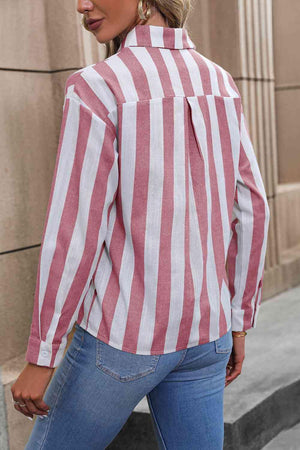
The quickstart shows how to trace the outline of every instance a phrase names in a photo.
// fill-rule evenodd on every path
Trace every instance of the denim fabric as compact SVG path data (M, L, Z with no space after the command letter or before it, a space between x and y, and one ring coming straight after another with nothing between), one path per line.
M76 324L73 338L61 363L57 368L45 392L44 401L51 407L47 417L37 416L25 450L41 449L46 450L80 450L105 449L113 440L126 422L136 405L146 396L159 449L178 450L222 450L224 437L223 402L226 368L232 349L232 338L231 329L217 340L171 353L159 355L139 355L117 349L96 338Z

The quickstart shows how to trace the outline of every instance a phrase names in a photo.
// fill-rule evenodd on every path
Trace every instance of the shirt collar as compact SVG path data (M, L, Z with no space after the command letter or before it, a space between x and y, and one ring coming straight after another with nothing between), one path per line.
M130 30L122 41L117 51L118 53L123 47L134 46L156 47L174 49L196 48L196 46L190 38L186 29L181 27L175 28L161 26L149 25L143 25L139 24Z

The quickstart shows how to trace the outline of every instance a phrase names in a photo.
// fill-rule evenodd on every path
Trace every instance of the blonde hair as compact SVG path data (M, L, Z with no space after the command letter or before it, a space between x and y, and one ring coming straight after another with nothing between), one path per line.
M153 7L161 14L168 25L168 27L175 28L183 28L185 24L188 14L191 8L191 0L146 0L147 5ZM106 58L116 53L122 41L128 32L126 30L120 34L116 36L111 40L105 43L106 49ZM83 25L87 30L89 29L85 26L85 22L83 19ZM138 21L138 15L137 18Z

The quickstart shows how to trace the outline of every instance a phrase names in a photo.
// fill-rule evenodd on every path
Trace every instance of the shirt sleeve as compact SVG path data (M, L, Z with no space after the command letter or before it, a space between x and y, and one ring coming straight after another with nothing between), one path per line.
M50 367L58 366L63 357L68 335L72 329L94 273L107 231L108 212L115 198L118 184L118 157L116 132L105 116L99 117L75 92L71 85L65 94L61 127L57 154L40 251L31 327L25 359L34 364Z
M241 105L240 124L240 150L233 213L233 219L231 225L231 238L227 258L227 269L229 285L231 296L231 317L232 331L244 331L251 328L255 328L262 296L263 280L270 212L262 178L248 130L248 125Z

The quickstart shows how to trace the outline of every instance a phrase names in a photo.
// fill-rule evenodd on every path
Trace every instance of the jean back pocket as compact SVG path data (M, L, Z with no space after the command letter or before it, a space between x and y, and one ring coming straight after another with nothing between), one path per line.
M97 338L96 347L96 366L102 371L116 379L123 382L136 380L154 372L155 372L160 355L144 355L127 352L116 348Z
M229 331L219 338L213 342L215 342L215 349L216 353L228 353L232 351L233 341L231 329L230 327Z

